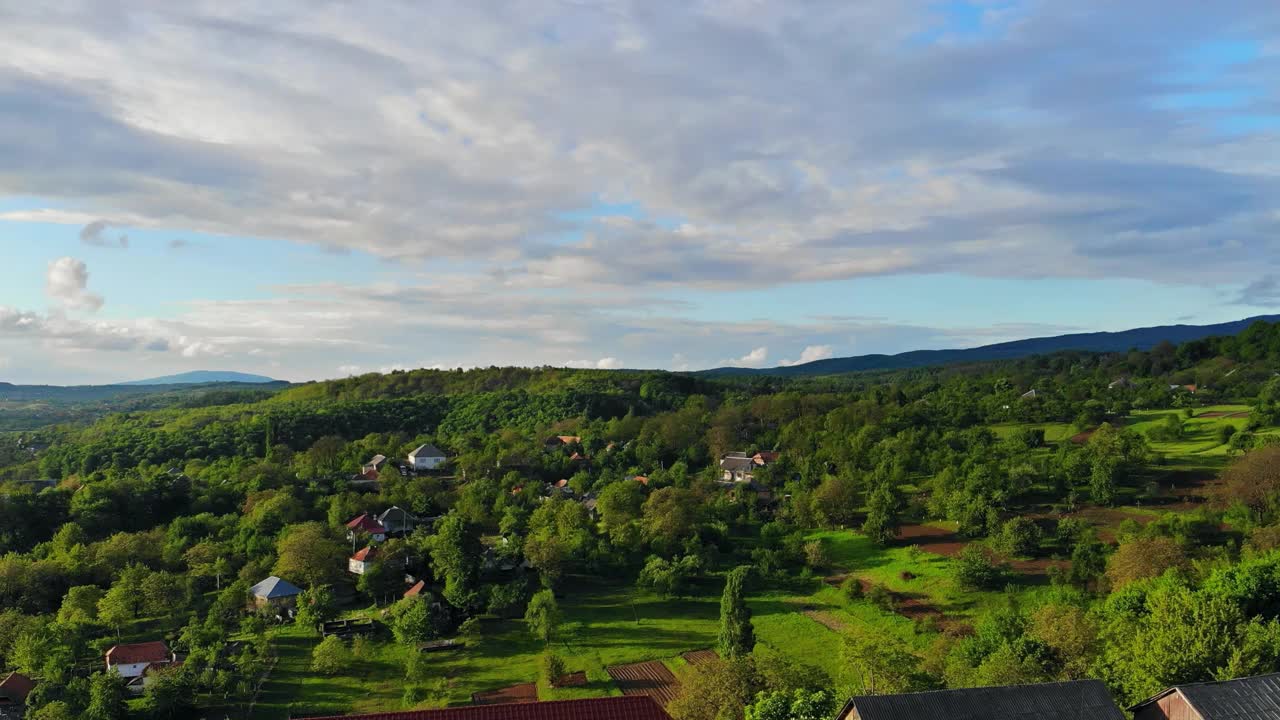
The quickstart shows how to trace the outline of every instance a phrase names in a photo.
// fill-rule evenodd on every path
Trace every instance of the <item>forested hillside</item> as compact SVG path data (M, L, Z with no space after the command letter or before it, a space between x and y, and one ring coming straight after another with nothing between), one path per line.
M842 694L1099 677L1125 702L1168 685L1280 669L1280 327L1260 322L1239 335L1116 354L1069 352L1012 361L814 378L707 378L675 373L502 368L401 372L302 385L274 393L129 412L0 437L0 671L19 670L37 681L31 717L188 717L194 708L235 717L269 717L467 702L473 694L535 681L540 697L579 697L616 691L615 666L653 660L676 672L671 710L678 720L742 717L742 707L801 689L830 704ZM162 640L186 660L157 673L137 698L102 668L102 652L117 643ZM253 599L249 589L273 575L303 590L293 605ZM318 623L338 619L372 623L369 637L318 633ZM440 469L411 468L409 454L437 448L449 459ZM442 654L418 651L442 638L459 641ZM713 658L681 654L714 647ZM558 682L579 670L584 683Z

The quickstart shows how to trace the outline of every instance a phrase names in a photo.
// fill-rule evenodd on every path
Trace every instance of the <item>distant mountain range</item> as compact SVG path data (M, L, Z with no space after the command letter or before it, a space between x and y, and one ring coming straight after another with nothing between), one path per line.
M128 386L206 384L211 383L247 383L258 384L279 382L272 378L259 375L228 371L192 371L179 374L121 383L119 384Z
M892 355L877 354L840 358L831 358L797 365L764 369L725 367L701 371L697 375L716 377L759 375L774 376L812 376L876 370L891 370L1012 359L1070 350L1101 352L1123 352L1132 349L1146 350L1166 341L1177 344L1207 337L1236 335L1257 321L1279 322L1280 315L1263 315L1232 322L1208 325L1173 325L1133 329L1124 331L1085 333L1019 340L965 349L921 350Z

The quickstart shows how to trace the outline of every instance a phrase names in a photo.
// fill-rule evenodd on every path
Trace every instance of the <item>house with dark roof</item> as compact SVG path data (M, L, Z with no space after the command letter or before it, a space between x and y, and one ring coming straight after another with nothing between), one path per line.
M355 715L319 717L309 720L672 720L655 699L642 695L508 704L479 705L427 710L401 711Z
M383 527L386 536L408 535L422 521L407 511L397 506L392 506L375 517L376 522ZM433 520L426 519L428 524Z
M0 720L20 720L25 713L26 699L36 684L27 676L16 672L12 672L0 679Z
M1078 681L1016 686L975 688L889 695L855 697L849 700L837 716L837 720L1038 720L1127 720L1126 716L1114 703L1102 682L1095 680Z
M1135 720L1280 720L1280 673L1216 682L1196 683L1173 686L1129 708Z
M163 641L152 641L140 643L124 644L113 646L105 654L106 671L115 671L126 681L126 685L130 692L137 694L141 693L148 681L148 675L153 672L177 664L177 657Z
M759 468L764 467L776 461L780 453L769 451L760 451L751 456L744 452L732 452L723 456L720 461L720 467L722 471L722 483L750 483L754 481L754 472Z
M438 469L447 462L447 458L442 451L430 443L426 443L416 448L408 454L408 462L414 471L429 471Z
M296 603L297 597L302 593L301 589L286 581L276 576L271 576L250 588L250 592L259 608L270 606L281 608L292 608Z

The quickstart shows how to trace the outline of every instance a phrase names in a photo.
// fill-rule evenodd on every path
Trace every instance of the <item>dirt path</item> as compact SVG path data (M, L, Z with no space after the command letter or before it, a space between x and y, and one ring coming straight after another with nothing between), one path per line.
M802 611L802 614L829 629L836 632L844 632L847 628L847 624L828 612L812 609Z
M680 684L665 664L657 660L623 665L611 666L606 669L608 673L625 695L644 695L652 698L664 707L677 696Z
M473 705L491 705L525 703L538 702L537 687L535 683L524 683L492 691L472 694Z

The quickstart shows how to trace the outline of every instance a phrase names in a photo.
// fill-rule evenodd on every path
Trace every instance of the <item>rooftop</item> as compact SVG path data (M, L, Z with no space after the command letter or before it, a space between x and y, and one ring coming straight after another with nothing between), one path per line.
M250 591L254 596L266 599L272 599L297 596L301 593L300 589L288 582L276 576L270 576L252 587Z
M153 641L149 642L115 645L104 654L109 665L168 662L172 660L172 653L163 641Z
M1280 720L1280 673L1225 681L1198 683L1174 686L1134 706L1130 711L1135 711L1173 693L1178 693L1206 720Z
M1126 720L1126 716L1114 703L1102 682L1095 680L1027 685L950 690L892 695L855 697L851 699L838 717L844 718L855 708L861 720L918 720L925 717L934 720L1041 720Z

